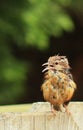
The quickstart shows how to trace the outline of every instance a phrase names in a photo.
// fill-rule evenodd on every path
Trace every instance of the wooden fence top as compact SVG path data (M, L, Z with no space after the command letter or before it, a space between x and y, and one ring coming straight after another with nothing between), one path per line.
M83 102L71 102L68 107L71 113L71 115L69 115L69 114L65 112L66 113L62 112L57 112L56 116L54 116L50 110L52 110L49 108L51 108L49 103L47 102L37 102L39 103L34 103L29 111L21 112L8 112L0 113L0 130L83 130Z

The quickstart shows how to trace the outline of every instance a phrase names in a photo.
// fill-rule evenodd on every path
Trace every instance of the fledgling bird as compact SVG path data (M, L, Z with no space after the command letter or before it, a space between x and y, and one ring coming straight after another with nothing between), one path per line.
M76 85L74 81L73 80L72 74L70 72L70 67L68 61L68 59L64 56L54 55L56 56L49 57L48 62L43 64L42 66L46 66L44 70L41 72L45 72L44 82L41 87L42 91L43 91L43 95L45 100L51 103L51 107L53 112L58 111L62 111L63 106L67 112L68 111L67 106L66 108L68 102L70 101L75 91L76 87Z

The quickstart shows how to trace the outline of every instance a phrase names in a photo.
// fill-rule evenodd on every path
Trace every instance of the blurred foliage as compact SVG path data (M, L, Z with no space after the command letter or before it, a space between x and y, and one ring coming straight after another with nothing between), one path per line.
M16 99L25 91L24 86L24 81L26 80L26 76L27 68L29 67L26 67L27 63L23 61L18 60L12 53L12 48L11 50L12 42L14 42L19 48L22 47L31 47L29 46L35 47L41 50L41 51L47 48L49 44L49 37L52 36L61 36L63 33L63 31L71 31L74 29L74 25L72 20L66 10L65 7L72 7L76 8L78 4L78 1L64 0L15 0L14 1L8 0L4 0L0 2L0 103L4 104L11 103L15 103ZM81 2L83 1L79 1L80 8L82 9Z
M70 17L67 13L64 8L57 3L56 0L40 0L42 1L36 0L31 0L29 1L30 5L29 10L25 10L22 15L23 20L25 21L26 25L28 28L25 29L25 39L26 43L27 43L34 46L34 45L38 47L39 49L43 49L47 47L48 47L49 37L51 35L58 36L62 35L63 31L63 30L68 31L72 31L74 27L74 25Z

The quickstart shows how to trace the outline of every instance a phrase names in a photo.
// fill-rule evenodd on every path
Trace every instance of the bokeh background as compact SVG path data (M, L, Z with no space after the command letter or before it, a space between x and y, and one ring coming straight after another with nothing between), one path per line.
M39 101L43 101L42 93L40 89L40 87L43 81L42 66L43 63L47 61L48 57L56 54L65 55L68 57L71 67L71 71L77 84L78 88L76 91L75 95L72 100L78 101L82 101L83 99L83 0L12 0L14 1L8 0L2 0L4 1L0 1L0 105L7 104L31 103L34 102Z

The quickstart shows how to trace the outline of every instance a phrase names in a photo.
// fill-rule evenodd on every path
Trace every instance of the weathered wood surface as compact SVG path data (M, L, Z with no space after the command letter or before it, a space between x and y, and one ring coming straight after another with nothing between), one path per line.
M71 102L69 105L69 110L71 111L71 115L67 114L69 113L57 112L56 116L53 115L50 110L50 104L46 102L47 103L41 102L37 103L35 103L33 104L31 109L27 112L12 112L0 113L0 130L83 130L83 102Z

